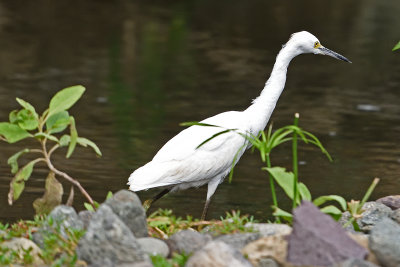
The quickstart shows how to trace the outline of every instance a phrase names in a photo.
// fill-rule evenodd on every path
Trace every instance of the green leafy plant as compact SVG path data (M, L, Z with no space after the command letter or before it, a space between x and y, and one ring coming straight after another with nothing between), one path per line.
M394 51L400 49L400 41L393 47L392 51Z
M11 168L11 173L15 175L10 184L10 190L8 196L8 201L10 205L19 198L25 187L25 184L29 179L37 163L45 163L50 172L69 181L72 185L69 198L67 203L71 205L74 193L74 186L76 186L92 206L94 201L78 181L67 174L57 169L53 164L51 157L56 150L63 147L67 148L66 158L70 158L75 149L76 145L80 145L84 147L90 146L98 156L101 156L101 152L95 143L86 138L78 136L78 133L74 117L69 114L68 109L72 107L81 97L85 90L83 86L78 85L66 88L60 91L50 100L49 106L40 116L36 111L34 107L29 103L19 98L16 99L22 108L18 110L11 111L9 115L9 122L0 122L0 139L11 144L28 138L36 140L39 144L39 148L26 148L14 154L7 160ZM20 168L18 162L19 158L27 153L40 155ZM61 134L69 128L69 134ZM47 202L44 195L42 202ZM57 192L62 195L62 191L58 190ZM53 189L58 186L52 186Z
M170 259L168 259L160 255L154 255L150 256L154 267L178 267L182 266L183 267L187 261L189 259L190 255L184 253L180 254L174 253Z

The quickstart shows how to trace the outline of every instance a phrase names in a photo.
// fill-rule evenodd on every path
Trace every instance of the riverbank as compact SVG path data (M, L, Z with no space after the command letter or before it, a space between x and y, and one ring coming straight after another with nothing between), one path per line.
M169 211L158 211L147 218L137 195L127 190L121 190L102 204L95 212L86 210L78 213L71 207L62 205L55 208L45 220L37 218L33 221L22 221L11 226L3 225L0 229L1 252L0 261L1 265L62 266L215 266L356 266L400 266L400 214L396 197L377 202L366 202L362 215L355 221L361 230L357 233L351 224L343 228L350 216L345 212L338 224L329 216L322 213L309 202L304 202L294 212L293 225L255 222L251 217L232 212L222 221L199 221L192 218L177 218Z

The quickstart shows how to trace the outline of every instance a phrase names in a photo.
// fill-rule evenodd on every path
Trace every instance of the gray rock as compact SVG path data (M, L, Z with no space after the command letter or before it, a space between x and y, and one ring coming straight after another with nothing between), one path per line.
M168 246L163 240L155 238L149 237L145 237L141 238L138 238L137 241L144 252L150 255L155 255L157 254L166 257L169 255L169 248Z
M167 244L169 245L171 253L176 252L181 253L185 252L186 254L190 254L204 246L208 242L212 240L211 236L206 234L202 234L196 231L192 230L183 230L178 232L173 235L167 240Z
M358 244L354 240L350 238L340 224L335 221L329 216L323 213L314 205L308 201L303 201L301 205L294 210L293 225L293 231L289 237L288 246L288 261L296 265L328 266L337 262L340 262L350 258L364 259L368 254L367 250Z
M390 218L399 224L400 224L400 209L396 209L398 210L395 210L391 213Z
M143 262L150 262L149 257L141 249L135 237L130 230L117 215L115 215L109 206L102 204L93 216L90 222L86 234L80 239L76 251L79 259L86 261L89 265L96 266L118 266L124 264L131 264Z
M258 263L257 267L279 267L278 263L274 260L270 258L262 258Z
M349 259L340 263L335 264L331 267L380 267L368 261L363 260L359 259Z
M83 210L78 213L78 215L80 220L82 221L84 229L87 229L88 226L92 217L94 214L94 212L92 211L87 210Z
M121 220L125 223L135 236L136 237L147 237L148 233L146 217L145 211L140 200L137 195L133 192L128 190L121 190L114 194L111 199L106 200L105 204L109 205L115 214L119 216Z
M361 215L362 216L361 218L357 220L357 222L360 227L361 231L365 232L369 232L375 224L383 218L385 217L389 217L391 215L392 211L390 208L385 205L381 203L375 202L366 202L363 207L364 211Z
M381 203L387 206L393 210L399 209L400 207L400 195L391 195L393 196L388 196L381 198L377 200L376 201L376 202Z
M244 227L251 228L254 232L258 232L261 236L261 237L265 237L273 235L288 235L291 233L292 229L291 227L285 224L264 223L247 223Z
M201 249L197 251L190 257L185 266L188 267L248 267L252 266L250 262L246 260L240 252L223 242L219 241L212 241L207 244Z
M379 261L383 266L392 267L396 267L400 266L400 226L392 220L388 218L384 218L376 224L371 231L369 239L369 244L370 248L374 253Z
M215 240L224 242L229 245L235 248L236 249L240 250L246 246L247 244L260 238L262 236L258 233L238 233L234 234L230 234L218 236Z
M69 238L66 232L66 229L71 230L71 229L82 230L84 226L83 222L79 218L76 212L73 207L64 205L59 205L51 211L48 217L52 218L48 218L41 228L39 228L37 232L33 234L33 239L36 244L38 244L42 249L44 245L43 243L44 237L49 232L54 232L54 228L55 229L59 227L61 235L65 238ZM50 219L53 222L50 226Z
M356 233L356 232L352 224L348 224L349 220L351 219L351 215L349 211L344 211L346 212L343 212L341 217L338 222L339 223L343 226L345 230L352 233ZM347 227L344 227L345 226Z

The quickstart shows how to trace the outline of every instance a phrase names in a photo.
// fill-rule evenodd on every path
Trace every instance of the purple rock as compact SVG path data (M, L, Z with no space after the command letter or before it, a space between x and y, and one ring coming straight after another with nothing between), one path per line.
M339 223L335 222L330 216L320 212L318 208L308 201L303 201L301 205L294 210L294 220L292 233L289 237L288 246L288 253L287 260L296 265L329 266L335 263L341 262L351 258L356 259L365 259L368 253L366 249L362 247L349 237Z
M387 206L393 210L399 209L400 207L400 195L391 195L393 196L389 196L383 197L375 201L381 203Z

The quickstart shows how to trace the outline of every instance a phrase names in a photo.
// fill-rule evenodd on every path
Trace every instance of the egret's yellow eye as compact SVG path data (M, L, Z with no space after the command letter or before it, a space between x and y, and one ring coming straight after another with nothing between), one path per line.
M317 40L314 44L314 48L316 48L320 47L320 44Z

